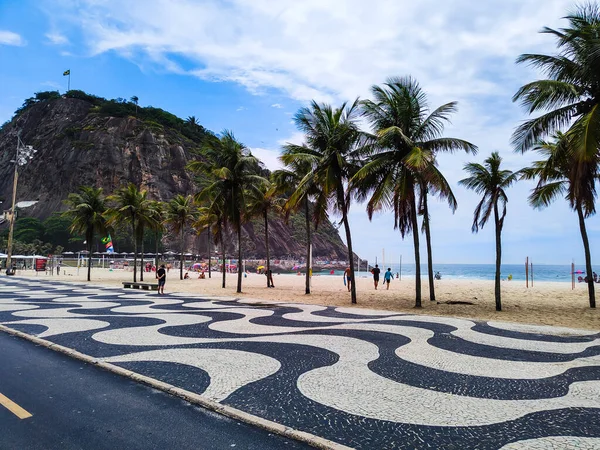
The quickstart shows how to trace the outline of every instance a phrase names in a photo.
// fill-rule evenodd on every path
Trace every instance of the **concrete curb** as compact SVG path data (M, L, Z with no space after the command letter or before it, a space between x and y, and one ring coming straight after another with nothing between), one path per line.
M0 331L18 337L100 368L113 373L147 385L151 387L182 399L188 402L231 418L257 427L278 435L299 441L321 450L351 450L351 448L312 434L291 428L286 426L245 412L241 410L222 404L198 394L185 390L159 380L139 374L74 350L28 334L10 328L0 324Z

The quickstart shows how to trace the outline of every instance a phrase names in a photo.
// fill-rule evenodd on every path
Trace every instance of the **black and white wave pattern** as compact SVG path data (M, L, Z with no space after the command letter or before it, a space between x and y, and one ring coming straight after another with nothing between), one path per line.
M459 448L463 449L576 448L600 448L600 333L459 319L296 304L260 304L247 300L202 297L189 294L128 293L120 289L3 278L0 284L0 323L184 388L267 419L304 430L356 448Z

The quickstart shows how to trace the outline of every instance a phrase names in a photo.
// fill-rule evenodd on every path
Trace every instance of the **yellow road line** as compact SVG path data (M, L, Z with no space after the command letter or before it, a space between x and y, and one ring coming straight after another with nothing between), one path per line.
M0 405L5 407L14 414L21 419L25 419L33 416L29 412L24 409L2 394L0 392Z

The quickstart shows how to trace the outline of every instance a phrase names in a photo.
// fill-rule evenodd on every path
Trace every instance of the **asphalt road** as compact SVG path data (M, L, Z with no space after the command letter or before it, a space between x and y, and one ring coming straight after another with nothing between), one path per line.
M0 332L0 449L45 449L210 449L297 449L309 447L202 409L161 392L33 344Z

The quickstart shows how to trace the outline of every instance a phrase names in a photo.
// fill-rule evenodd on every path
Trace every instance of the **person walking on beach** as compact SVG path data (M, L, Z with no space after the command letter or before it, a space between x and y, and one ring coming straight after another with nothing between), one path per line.
M350 266L349 268L348 266L344 272L344 279L346 286L347 284L348 292L352 291L351 290L351 284L353 281L351 274Z
M374 266L376 267L372 269L371 273L373 274L373 278L375 290L377 290L379 281L380 274L380 270L377 264Z
M164 296L164 288L166 280L166 274L165 265L163 264L156 273L156 276L158 280L158 295L163 294Z
M60 263L58 263L56 268L57 270L57 275L60 275Z
M391 268L388 268L385 274L384 275L384 282L386 285L386 289L389 290L390 283L393 276L392 271L391 273Z

